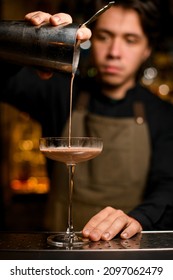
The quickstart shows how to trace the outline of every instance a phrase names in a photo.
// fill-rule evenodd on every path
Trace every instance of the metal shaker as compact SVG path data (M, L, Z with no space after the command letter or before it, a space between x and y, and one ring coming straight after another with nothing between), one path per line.
M4 60L18 64L34 66L34 67L53 71L57 71L70 72L75 73L77 69L79 61L80 53L80 41L76 39L77 30L82 26L88 26L92 22L97 19L97 17L109 8L116 2L112 1L105 6L94 14L91 18L84 23L80 25L75 23L67 24L62 24L57 26L53 26L48 23L42 24L38 26L35 26L30 23L23 20L0 20L0 59L4 59Z
M57 71L75 72L77 68L79 58L80 46L76 44L76 35L79 25L74 23L65 25L53 26L49 24L45 24L38 26L32 26L29 22L23 21L2 20L0 23L0 58L18 64L36 66L34 67Z

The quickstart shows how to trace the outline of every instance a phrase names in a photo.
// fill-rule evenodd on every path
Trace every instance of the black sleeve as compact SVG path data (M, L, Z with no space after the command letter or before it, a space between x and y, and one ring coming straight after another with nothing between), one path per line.
M152 154L150 170L146 186L146 190L143 202L128 214L133 217L140 222L144 230L169 230L173 229L173 109L172 105L169 104L165 106L159 106L157 110L153 110L152 118L154 120L150 129L154 131L152 142Z

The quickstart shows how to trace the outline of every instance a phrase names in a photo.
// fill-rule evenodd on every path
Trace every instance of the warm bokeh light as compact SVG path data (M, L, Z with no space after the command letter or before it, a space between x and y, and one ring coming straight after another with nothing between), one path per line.
M11 182L11 187L14 192L20 194L27 194L32 193L43 194L48 192L49 191L50 183L48 178L46 177L42 177L38 178L34 177L31 177L26 180L13 179Z

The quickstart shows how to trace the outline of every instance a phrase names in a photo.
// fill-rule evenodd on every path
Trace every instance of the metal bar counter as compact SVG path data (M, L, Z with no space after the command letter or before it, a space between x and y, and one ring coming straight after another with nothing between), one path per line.
M78 248L67 247L69 248L60 248L51 246L47 244L47 237L53 233L48 232L18 233L0 232L0 259L3 260L39 260L53 260L57 259L64 260L80 259L87 260L95 259L99 260L103 259L114 260L120 260L125 259L127 260L140 259L144 260L149 259L159 260L160 259L173 259L173 231L160 231L156 232L143 232L128 240L123 240L118 237L110 241L90 242Z

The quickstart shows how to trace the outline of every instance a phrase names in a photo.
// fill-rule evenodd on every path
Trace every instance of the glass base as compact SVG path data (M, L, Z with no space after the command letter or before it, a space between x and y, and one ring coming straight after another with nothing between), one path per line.
M83 233L77 232L68 233L66 232L58 232L58 233L51 235L47 238L47 242L50 246L51 245L58 247L70 248L77 247L81 247L85 244L89 242L89 239L83 237L82 234Z

